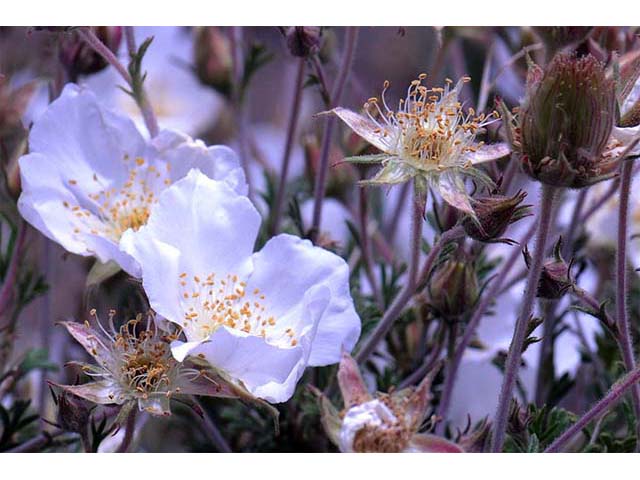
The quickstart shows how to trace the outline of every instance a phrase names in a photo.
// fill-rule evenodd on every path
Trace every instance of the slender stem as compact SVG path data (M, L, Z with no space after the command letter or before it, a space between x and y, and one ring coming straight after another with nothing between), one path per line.
M132 79L129 73L116 56L95 34L90 28L80 28L78 31L79 35L100 55L111 65L112 65L130 87L132 87ZM148 96L143 88L141 98L136 100L148 130L151 137L155 137L158 133L159 129L155 115L148 100ZM127 41L129 41L129 37L133 38L133 33L127 33ZM125 32L129 29L134 27L125 27ZM131 44L129 48L131 53ZM133 47L135 51L135 43Z
M360 241L362 253L362 263L371 286L376 301L380 308L384 308L384 303L382 293L378 288L376 277L373 270L373 261L371 253L371 245L368 226L368 191L366 187L359 188L359 215Z
M509 408L517 378L528 323L531 316L536 296L538 284L544 261L548 234L552 221L553 206L556 188L548 185L543 185L540 209L538 221L536 244L532 258L521 310L516 323L505 366L505 371L494 422L492 445L492 452L500 452L503 446L506 430Z
M400 194L398 196L397 202L394 208L393 213L387 228L387 234L388 242L392 243L394 239L397 232L398 223L401 217L402 211L407 203L407 197L410 192L410 183L408 182L401 186Z
M629 372L635 369L636 365L628 317L628 298L629 294L628 285L627 245L628 231L628 220L630 191L633 178L633 163L630 159L621 163L620 191L616 262L616 323L618 328L619 338L625 368ZM635 385L632 390L632 396L636 417L636 431L637 441L640 442L640 385Z
M52 443L55 438L65 433L63 430L58 430L52 433L43 432L23 443L5 452L8 453L32 453L41 452Z
M410 257L407 278L404 288L400 291L375 328L358 352L355 358L357 362L364 362L375 349L378 344L386 335L394 322L416 290L416 279L422 238L423 204L418 200L417 193L414 196L410 243ZM440 250L439 246L441 242L434 244L429 256L435 257Z
M132 81L131 77L126 69L111 50L95 35L91 29L87 28L81 28L77 31L84 41L85 41L100 55L111 65L112 65L130 87Z
M192 396L192 400L198 405L202 413L202 418L204 425L206 431L214 445L220 453L232 453L232 450L228 443L216 425L203 404L196 396Z
M141 98L136 100L140 109L146 126L151 137L157 136L159 132L159 128L157 120L150 103L148 95L143 85L142 90ZM135 38L134 27L130 26L126 26L124 29L129 55L132 60L137 53L137 48Z
M457 375L458 370L465 352L476 332L480 322L491 303L498 297L502 286L505 281L508 274L512 269L521 254L521 248L514 248L510 255L502 267L497 277L494 279L490 288L483 296L465 329L464 335L458 344L452 359L447 368L443 390L440 402L438 406L437 416L443 420L446 420ZM520 244L526 244L535 232L536 223L533 223L521 240ZM436 430L437 433L444 433L445 422L443 421L438 423Z
M559 452L578 433L592 421L611 408L625 394L628 389L637 384L640 379L640 369L637 368L626 375L620 380L613 385L609 392L588 411L574 424L570 427L553 442L545 451L545 453L552 453Z
M547 396L550 383L553 379L553 375L549 375L549 371L553 372L554 364L555 347L554 342L555 338L554 333L556 331L558 320L556 312L559 305L559 300L550 300L542 302L543 335L539 351L538 369L534 396L535 404L541 407L545 402ZM561 253L564 259L568 259L573 254L573 244L579 228L579 223L588 190L586 188L581 190L577 196L570 222L565 232L564 241L561 249Z
M282 160L282 165L279 183L273 210L271 230L271 234L277 234L279 230L279 226L284 202L291 153L298 120L303 90L304 78L306 59L303 57L298 60L296 80L294 90L294 96L291 108L287 130L285 147Z
M135 432L135 428L137 413L137 406L133 406L126 420L125 426L124 437L120 445L117 450L117 453L126 453L129 449L131 445Z
M9 306L12 295L15 289L15 285L19 263L23 258L23 252L25 243L27 228L26 222L20 221L13 254L12 256L5 275L4 281L0 290L0 318L3 318Z
M311 240L315 242L319 231L321 221L323 202L325 193L326 181L328 170L329 155L333 130L335 126L336 120L335 115L328 115L325 122L321 146L321 151L314 189L314 207L312 225L310 233ZM331 106L334 107L340 104L344 90L351 68L358 36L359 27L348 27L346 31L346 46L340 69L331 94Z
M230 27L230 37L233 71L233 77L232 104L235 115L236 127L236 139L240 163L243 167L249 188L249 197L252 198L254 193L251 171L249 167L249 153L247 149L247 127L246 110L243 99L243 93L241 90L243 81L244 71L243 36L243 32L242 27L237 26L235 27Z

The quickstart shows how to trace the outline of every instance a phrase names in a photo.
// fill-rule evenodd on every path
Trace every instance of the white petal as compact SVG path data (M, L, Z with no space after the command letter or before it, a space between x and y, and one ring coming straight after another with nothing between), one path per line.
M145 252L148 248L143 245L147 238L172 246L180 252L180 268L185 272L201 275L215 272L219 275L227 273L239 273L244 270L251 255L260 224L260 216L247 197L238 194L225 183L213 180L196 170L192 170L187 176L163 192L146 225L122 242L124 249L140 262L144 276L148 277L146 270L156 269L153 263L162 263L165 259ZM165 278L158 281L171 281Z
M327 287L330 292L330 301L319 321L309 360L309 365L318 366L339 362L342 350L351 351L360 335L361 322L354 308L349 286L349 270L345 261L337 255L318 247L313 246L310 242L291 235L283 234L270 239L261 251L253 255L254 270L247 282L247 291L258 288L265 297L264 303L269 305L269 314L275 316L280 328L291 327L298 331L309 320L300 316L309 298L305 298L305 292L320 285Z
M169 130L164 130L151 141L152 154L149 156L165 162L170 165L170 179L175 182L185 177L191 169L196 168L213 180L224 180L239 194L246 195L248 190L244 175L244 172L234 151L227 147L222 145L207 147L201 140L195 140L184 134Z
M235 380L239 380L248 391L254 395L270 402L283 402L289 399L294 392L297 381L302 374L305 367L305 347L302 343L295 347L283 348L269 344L261 337L248 335L225 327L220 327L210 337L208 341L189 349L189 355L197 355L202 354L211 365ZM172 346L172 351L180 356L185 350L175 352L176 348L186 349L192 346L184 344Z
M614 127L612 131L612 137L617 140L623 143L624 146L616 150L616 152L622 153L624 147L633 141L640 133L640 124L639 126L623 128L618 127ZM629 156L640 155L640 142L630 151Z
M389 146L383 139L383 136L379 126L375 124L368 118L362 115L347 109L338 107L330 111L336 115L342 120L357 134L365 140L383 152L391 153L393 152L388 152Z
M511 150L506 143L495 143L493 144L483 145L479 146L475 152L469 153L465 156L474 164L478 164L496 160L505 157L511 153Z

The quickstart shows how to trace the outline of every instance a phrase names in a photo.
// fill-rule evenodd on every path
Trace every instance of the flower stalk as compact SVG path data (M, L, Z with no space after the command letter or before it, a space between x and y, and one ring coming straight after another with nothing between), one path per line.
M616 322L619 334L619 341L626 370L630 372L634 370L636 365L628 317L628 299L629 295L628 284L627 247L629 203L630 191L633 178L633 163L630 159L621 163L621 171L617 241L616 266ZM640 442L640 386L636 384L632 389L633 404L636 415L636 432L637 442Z
M322 210L327 178L329 157L332 135L335 127L336 119L332 114L325 119L325 123L321 145L321 150L318 170L314 188L314 205L312 225L310 234L311 240L315 242L319 233L322 215ZM358 37L359 27L348 27L346 31L346 46L339 72L331 93L331 106L335 108L341 101L348 78L350 73Z
M556 188L550 185L542 184L542 196L537 224L536 246L532 259L521 309L515 327L506 362L504 376L494 421L492 447L492 452L501 452L504 444L509 408L517 378L528 323L532 313L544 260L548 235L552 223L554 200L556 193Z

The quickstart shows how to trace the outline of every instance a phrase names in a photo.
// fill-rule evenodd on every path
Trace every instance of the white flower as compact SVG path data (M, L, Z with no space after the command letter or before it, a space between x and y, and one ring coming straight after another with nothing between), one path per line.
M227 181L240 193L246 192L244 176L234 153L226 147L216 146L207 148L204 144L185 135L170 131L164 131L151 141L146 141L128 118L101 107L91 91L70 84L35 124L29 137L30 153L19 160L22 186L18 207L23 217L46 236L62 245L68 251L85 256L95 256L102 262L113 260L132 275L138 276L138 267L134 260L119 249L120 236L129 229L135 230L145 223L158 198L159 193L195 167L211 177Z
M185 178L164 192L144 228L124 234L123 242L126 250L140 262L144 288L155 311L182 328L187 342L173 342L173 354L179 361L189 355L206 359L215 370L253 395L271 402L283 402L290 398L305 367L327 365L339 361L341 349L352 350L360 332L360 321L355 311L349 290L349 269L343 259L300 238L284 234L270 239L258 253L253 251L261 220L258 212L247 198L236 193L224 182L213 181L194 169Z
M356 435L364 429L387 430L391 434L396 430L405 430L400 425L400 421L387 405L377 398L364 403L354 406L347 410L343 419L340 431L340 450L345 453L353 453Z
M223 108L223 99L213 89L203 86L198 80L192 70L193 40L191 33L185 27L135 27L136 43L140 44L148 37L154 38L146 53L142 65L143 70L147 73L145 88L159 124L160 128L174 129L196 136L215 121ZM125 111L132 117L141 131L146 132L144 121L136 104L131 97L117 87L123 85L123 80L113 68L108 68L99 73L86 78L87 85L98 94L101 100L118 110ZM122 47L120 60L126 65L128 61L128 52Z

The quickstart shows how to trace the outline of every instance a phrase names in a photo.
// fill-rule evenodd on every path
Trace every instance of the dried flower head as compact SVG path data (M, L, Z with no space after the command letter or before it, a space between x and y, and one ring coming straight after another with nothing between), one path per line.
M344 409L339 412L330 403L326 397L321 397L322 423L329 437L339 448L342 452L377 452L381 453L394 452L425 452L454 453L463 451L459 446L442 438L427 433L417 433L425 419L428 404L431 398L430 390L433 373L429 375L415 388L409 388L394 392L369 394L356 363L345 351L342 356L338 372L338 379L344 403Z
M527 84L527 97L520 110L518 140L521 146L523 168L530 176L546 184L562 187L581 188L612 177L616 172L618 160L608 149L615 118L615 88L613 80L607 77L604 66L590 54L584 57L560 53L555 56L545 70L535 65L530 66Z
M130 320L116 330L114 323L115 310L109 312L107 329L102 325L95 310L91 310L91 315L98 328L93 328L90 323L66 322L62 323L70 333L96 361L96 365L76 362L88 376L95 378L95 381L79 385L67 385L61 386L65 391L98 404L116 404L123 405L129 402L137 402L139 409L155 415L170 415L169 405L171 397L178 394L190 394L227 397L237 396L229 386L213 377L211 373L186 363L181 363L174 359L171 353L170 342L177 338L177 334L162 332L156 327L153 317L149 315L144 326L142 320L142 315Z
M393 185L416 179L416 185L423 189L429 186L439 193L446 202L470 215L475 216L463 178L470 177L483 185L492 186L493 180L475 165L509 155L509 148L504 144L485 145L475 139L477 134L487 125L497 119L496 111L489 115L478 114L471 108L465 112L459 98L460 89L471 79L465 76L455 84L448 78L444 87L428 88L422 84L427 75L422 74L408 86L406 98L400 100L397 111L389 109L385 96L390 84L386 81L380 100L371 97L364 105L364 115L342 108L331 110L359 135L380 150L382 154L346 158L352 163L382 163L382 168L373 178L360 183L371 185Z

